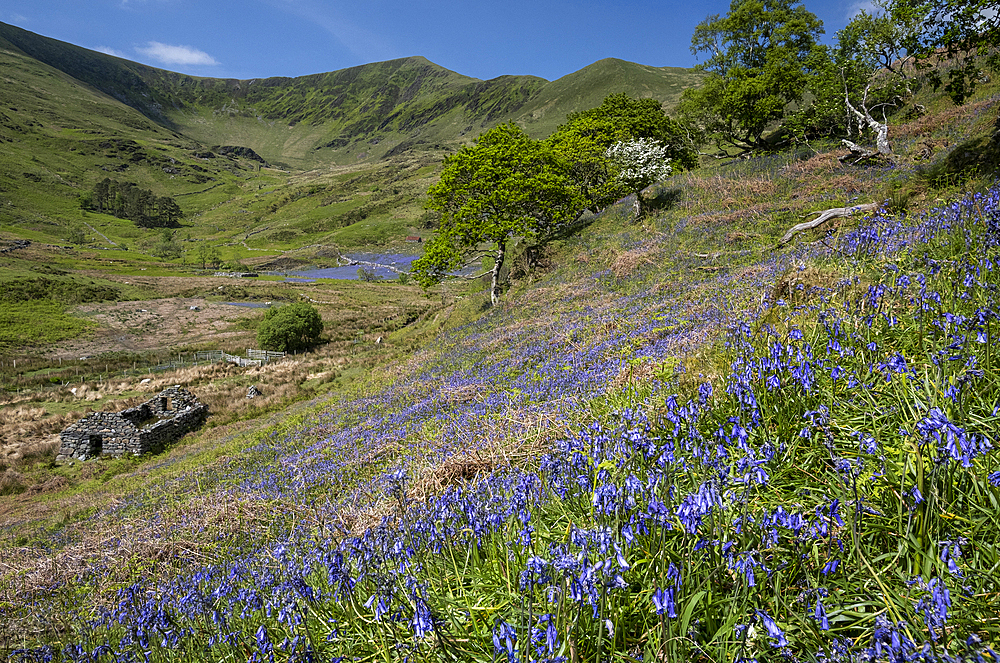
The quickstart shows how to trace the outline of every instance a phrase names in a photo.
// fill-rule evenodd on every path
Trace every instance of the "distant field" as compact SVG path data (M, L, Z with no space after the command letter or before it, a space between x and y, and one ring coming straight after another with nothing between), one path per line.
M77 337L95 327L92 323L67 314L67 305L51 300L43 299L25 302L0 301L0 354L28 346L49 345Z

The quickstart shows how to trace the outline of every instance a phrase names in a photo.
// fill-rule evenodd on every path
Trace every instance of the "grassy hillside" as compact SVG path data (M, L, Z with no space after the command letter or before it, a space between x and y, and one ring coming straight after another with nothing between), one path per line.
M348 164L469 140L498 122L517 118L534 133L549 133L568 113L596 106L609 94L623 92L636 96L650 96L674 104L683 88L697 82L698 76L693 70L650 67L608 59L551 83L536 77L506 76L484 82L452 72L418 57L364 65L335 72L292 78L276 78L241 81L198 78L155 69L56 41L0 23L0 42L10 50L30 56L136 109L152 121L209 145L242 145L252 148L273 163L300 169L331 162Z
M538 138L548 136L563 122L568 114L598 107L610 93L623 93L633 98L654 98L660 100L668 110L676 106L684 89L698 85L703 75L696 70L674 67L652 67L610 58L603 60L549 83L522 108L517 116L517 121L523 125L528 133Z
M202 145L152 121L127 106L34 59L10 50L0 50L0 70L6 94L0 112L0 140L5 148L0 177L0 233L30 239L57 243L84 223L77 197L105 177L127 180L160 195L184 196L243 179L255 169L253 162L237 157L206 159L208 150Z
M488 294L476 283L401 328L386 328L384 343L343 345L364 358L365 372L278 418L259 420L240 434L228 422L151 459L54 466L44 456L4 477L25 492L6 499L0 590L0 640L15 660L143 659L162 661L239 660L601 661L682 660L989 661L1000 637L1000 543L994 517L1000 505L1000 376L994 336L1000 313L1000 192L996 189L998 90L988 85L964 108L925 93L926 116L893 121L894 162L846 166L838 146L814 146L681 174L661 184L675 204L637 221L627 201L608 210L581 233L551 246L542 272L513 268L514 284L499 307L487 308ZM845 218L777 245L784 231L818 210L870 201L884 204L872 213ZM289 211L308 198L334 197L353 174L326 171L329 189L283 204ZM258 374L217 377L220 407ZM295 384L314 373L300 365L287 376ZM305 190L316 174L288 182Z
M608 93L621 92L675 102L681 89L698 81L695 72L606 60L552 83L533 77L502 77L485 82L450 72L418 56L311 76L241 81L197 78L160 70L73 46L0 23L0 67L6 95L0 110L0 135L5 157L0 166L0 240L17 238L92 251L76 256L78 268L98 249L138 270L190 266L201 243L209 243L233 269L269 264L322 263L340 250L389 248L411 250L403 238L424 233L422 201L444 154L501 121L516 120L537 136L547 134L573 112L598 105ZM106 176L176 199L186 216L172 233L182 257L167 259L156 255L163 240L161 232L136 228L128 221L79 209L78 198Z

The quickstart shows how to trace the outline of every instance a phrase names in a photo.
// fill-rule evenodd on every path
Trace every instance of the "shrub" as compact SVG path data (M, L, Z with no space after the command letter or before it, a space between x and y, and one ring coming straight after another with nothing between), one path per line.
M323 323L318 311L314 306L304 303L296 303L267 310L257 332L257 341L262 349L277 351L294 351L304 349L317 343L323 330Z

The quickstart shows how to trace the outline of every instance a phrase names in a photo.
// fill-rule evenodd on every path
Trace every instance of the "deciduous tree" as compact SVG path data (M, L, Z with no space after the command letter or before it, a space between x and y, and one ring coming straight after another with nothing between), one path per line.
M888 117L902 106L912 93L911 59L906 54L902 44L919 27L893 19L885 13L860 11L845 28L838 32L835 45L817 57L811 68L813 72L809 88L813 99L787 119L786 126L796 137L807 138L824 136L842 138L857 154L891 154L888 132ZM876 142L876 151L855 145L852 141L858 139Z
M463 265L469 257L486 249L493 254L491 301L496 305L500 295L500 278L509 238L520 237L545 242L572 225L579 217L584 207L584 199L570 177L568 164L549 144L531 139L512 122L498 126L482 135L474 145L464 147L446 159L439 182L430 189L427 207L441 214L436 234L425 246L424 255L413 263L412 271L423 287L429 287Z
M582 112L570 114L565 122L547 141L570 165L570 175L586 201L587 208L596 213L618 200L652 183L619 177L618 162L609 158L609 149L616 145L642 141L648 146L656 145L659 154L670 161L673 169L689 169L697 166L697 156L690 147L680 124L666 115L660 102L654 99L633 99L624 94L616 94L607 97L600 106Z
M810 66L822 48L816 40L823 32L822 22L795 0L732 0L729 13L724 17L712 15L696 27L691 44L692 53L709 53L709 59L698 67L708 73L703 85L684 92L680 109L687 122L706 140L714 140L721 148L734 147L741 151L770 147L764 133L774 130L793 105L801 102L811 75Z
M664 180L672 174L672 165L668 147L650 139L640 138L616 143L608 148L606 155L613 169L615 181L627 189L636 192L635 203L635 217L640 217L644 211L642 191L655 182Z
M942 85L956 104L964 102L983 78L984 65L996 70L1000 64L1000 2L993 0L887 0L885 8L893 21L920 25L921 29L908 34L904 44L907 51L916 58L917 67L925 71L935 89Z
M264 319L258 327L257 342L262 349L283 352L302 350L318 343L324 327L320 314L314 306L306 303L294 303L266 310Z

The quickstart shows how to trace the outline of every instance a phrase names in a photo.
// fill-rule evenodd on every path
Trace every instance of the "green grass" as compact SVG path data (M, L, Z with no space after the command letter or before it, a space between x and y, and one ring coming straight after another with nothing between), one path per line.
M55 301L42 299L26 302L0 302L0 352L5 353L28 346L53 344L76 337L92 329L93 325L84 320L68 315L66 305Z

